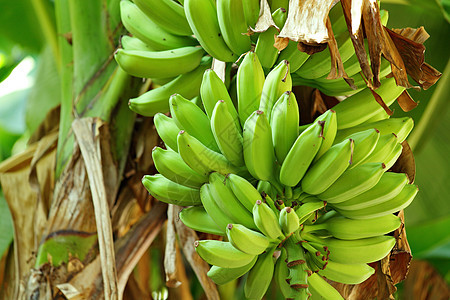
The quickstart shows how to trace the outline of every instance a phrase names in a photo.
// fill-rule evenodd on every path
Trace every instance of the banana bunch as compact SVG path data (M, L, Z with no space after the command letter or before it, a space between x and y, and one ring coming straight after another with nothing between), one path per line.
M313 293L328 299L341 299L341 295L322 278L349 284L361 283L375 272L367 263L374 262L386 256L395 245L395 238L386 234L398 228L402 222L394 213L408 206L417 192L417 186L410 184L406 174L387 172L402 152L402 142L413 128L411 118L374 120L372 116L349 115L348 109L371 113L373 99L366 100L358 93L327 111L310 124L299 126L300 116L296 98L292 91L292 80L288 61L282 61L265 76L263 68L255 52L248 52L242 60L237 76L237 103L233 102L224 84L213 70L207 70L203 75L200 92L203 110L198 105L178 94L173 94L169 101L170 117L161 113L155 114L154 123L166 149L156 147L153 151L153 159L159 174L144 177L142 181L150 194L160 201L186 206L180 213L181 222L192 229L221 236L223 240L202 240L195 243L197 253L212 266L207 275L218 284L223 284L247 274L244 290L247 299L260 299L265 295L273 276L285 298L306 299ZM347 101L352 103L351 107L342 109Z

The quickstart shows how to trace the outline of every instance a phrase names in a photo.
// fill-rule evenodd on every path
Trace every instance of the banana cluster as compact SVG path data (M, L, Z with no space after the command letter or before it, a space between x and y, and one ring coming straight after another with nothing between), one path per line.
M171 95L169 102L171 118L161 113L154 115L154 123L166 149L156 147L153 151L153 159L159 174L144 176L142 182L152 196L161 201L186 207L180 212L180 219L186 226L199 231L223 236L223 241L203 240L195 243L197 253L212 266L208 274L217 284L224 284L248 273L244 288L245 296L250 299L262 299L273 277L285 298L306 299L313 293L328 299L341 299L339 293L326 282L324 278L347 284L356 284L364 281L375 272L368 264L386 256L395 245L395 238L386 234L398 228L402 221L393 214L409 205L417 192L417 186L409 184L406 174L387 172L401 154L403 142L414 126L410 118L379 118L381 110L370 95L356 94L327 111L310 124L300 126L300 116L296 98L292 91L292 80L288 61L282 61L266 76L257 55L253 52L247 52L236 75L237 103L233 102L225 85L210 68L204 72L200 88L201 100L200 106L178 94ZM386 101L392 103L398 95L393 79L387 79L385 86L393 86L383 91Z
M366 85L363 77L359 73L361 69L350 38L344 16L339 7L334 8L330 16L338 47L346 72L354 81L356 89L352 89L343 78L328 81L327 76L331 68L331 56L327 50L311 55L298 51L296 43L291 41L283 51L279 52L274 46L275 38L283 27L288 14L288 1L273 1L271 9L275 26L270 27L265 31L250 36L246 34L256 23L259 16L260 4L258 0L243 1L239 0L188 0L178 3L172 0L121 0L121 21L132 36L123 36L121 42L122 47L116 51L115 58L120 67L133 76L151 78L159 86L136 98L130 99L129 104L130 109L144 116L152 116L159 112L166 113L169 109L168 99L172 94L177 93L188 99L198 97L203 72L211 67L212 57L225 62L229 71L234 63L240 65L239 57L254 48L266 75L275 66L286 60L291 64L289 70L293 75L294 85L306 85L314 87L331 96L349 95L362 91ZM380 78L385 78L391 71L389 62L382 59ZM239 90L236 79L232 79L226 84L232 84L231 89ZM382 23L386 25L388 14L382 10L381 15Z

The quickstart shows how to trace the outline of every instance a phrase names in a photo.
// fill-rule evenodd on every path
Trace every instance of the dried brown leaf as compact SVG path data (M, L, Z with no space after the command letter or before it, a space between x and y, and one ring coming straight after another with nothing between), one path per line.
M172 204L170 204L167 213L168 217L166 233L166 240L164 260L164 266L166 277L166 286L169 287L174 288L178 287L181 283L177 278L177 272L176 265L177 267L176 242L176 234L174 220L176 218L178 218L178 214L174 214L174 208Z
M377 102L378 103L382 106L386 113L391 116L393 113L393 112L386 104L383 100L372 88L368 87L374 97Z
M402 110L406 112L410 111L416 107L417 107L418 103L414 101L407 91L406 89L397 99L397 101Z
M280 38L287 38L292 41L299 42L309 45L314 45L326 43L329 41L329 34L326 23L328 18L328 14L331 8L335 4L335 0L291 0L289 3L289 13L286 22L279 35Z
M340 56L336 39L335 39L330 20L331 19L327 18L326 23L326 27L329 35L328 46L330 52L331 62L331 69L329 74L326 79L335 79L343 77L349 77L345 73L342 60Z
M391 253L390 258L390 272L394 285L404 280L407 276L412 258L411 250L407 239L405 227L404 215L404 211L402 209L398 214L398 216L401 220L401 225L398 229L394 231L394 237L396 238L397 242L394 248Z
M398 173L406 173L409 179L409 183L411 184L414 182L415 178L416 171L415 166L415 161L413 153L409 145L406 140L402 143L403 148L400 156L397 160L395 164L392 166L391 171Z

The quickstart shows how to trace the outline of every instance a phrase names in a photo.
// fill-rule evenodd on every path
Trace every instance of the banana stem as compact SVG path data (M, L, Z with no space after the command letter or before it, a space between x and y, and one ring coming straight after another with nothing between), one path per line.
M292 199L293 195L293 192L291 187L289 186L285 186L284 192L286 200L287 199Z

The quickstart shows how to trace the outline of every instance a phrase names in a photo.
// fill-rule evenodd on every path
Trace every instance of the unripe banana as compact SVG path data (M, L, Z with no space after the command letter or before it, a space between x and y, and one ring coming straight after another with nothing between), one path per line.
M306 61L310 56L306 53L299 50L298 49L297 45L298 43L293 41L289 41L288 45L285 49L281 51L278 57L277 64L284 60L285 60L289 61L290 65L290 71L291 73L295 73Z
M336 137L336 142L341 141L346 138L350 135L357 132L373 128L375 128L383 135L394 133L398 138L398 142L400 143L404 141L414 127L414 123L413 119L409 117L403 118L392 118L372 123L366 123L353 127L338 131Z
M200 90L202 101L207 115L211 118L215 106L219 100L223 100L227 105L228 110L236 124L237 127L240 128L240 124L238 119L238 115L229 94L225 85L215 72L214 70L209 69L204 72Z
M244 57L238 69L236 77L238 107L240 122L243 125L247 119L254 111L258 110L260 104L263 87L265 79L264 72L257 56L254 52L250 51Z
M223 285L233 280L237 279L245 274L254 266L256 262L258 257L256 255L253 260L248 264L244 266L236 268L224 268L216 266L212 266L210 270L209 270L207 274L215 283L219 285Z
M226 231L227 236L229 241L235 248L240 250L246 253L254 255L258 255L264 252L270 244L270 240L262 234L256 231L250 229L240 224L228 224Z
M154 50L166 50L188 46L193 46L199 44L196 40L190 37L183 37L174 35L168 32L163 28L159 26L144 14L135 4L130 1L124 1L126 0L120 2L121 19L126 29L136 37L148 45Z
M317 118L315 122L321 121L326 123L323 124L323 130L322 134L323 140L319 150L314 159L316 161L325 153L331 148L335 139L337 132L337 118L336 114L334 110L328 110Z
M195 138L191 136L186 132L180 131L177 141L178 143L178 150L180 155L188 166L201 175L205 175L205 176L214 171L224 174L233 173L239 173L239 169L231 164L224 156L208 148Z
M259 200L257 200L254 206L253 211L253 216L254 222L258 228L263 234L271 239L277 239L283 235L281 228L279 224L278 219L274 211L270 209L268 205Z
M225 181L225 177L217 172L211 173L209 178L210 184L210 190L214 200L224 213L228 215L233 221L232 223L239 223L249 228L256 229L251 213L239 202L230 189L226 186Z
M245 123L243 131L244 157L246 167L252 176L260 180L268 181L273 178L273 173L275 160L275 156L272 141L272 131L264 112L258 110L252 113Z
M379 236L393 231L401 225L401 219L391 213L387 215L371 219L355 220L340 216L330 219L323 223L310 226L307 225L302 229L306 232L322 230L326 230L335 237L339 239L352 240Z
M287 91L279 98L272 109L270 125L272 129L272 136L275 153L278 163L281 165L298 136L299 128L299 122L300 120L298 106L294 93Z
M272 108L275 103L284 92L292 90L292 79L289 70L289 61L281 61L276 67L271 70L267 76L265 81L263 87L259 109L260 110L266 113L268 121L270 119L270 115L272 111Z
M245 18L243 4L242 0L217 0L216 2L219 27L225 42L230 49L238 56L250 50L251 46L251 41L249 36L242 34L247 32L247 24Z
M155 51L155 49L154 49L149 46L144 42L137 38L133 36L134 37L126 35L125 35L120 38L120 43L123 49L128 50L132 50L151 51Z
M236 126L235 120L229 112L227 105L223 100L219 100L214 109L211 118L211 129L218 146L221 152L230 162L236 166L244 166L243 143L241 129Z
M325 246L328 252L329 250L329 260L337 262L347 264L368 263L377 261L385 257L392 249L396 242L395 238L390 236L380 236L362 239L352 240L342 240L334 238L327 238L321 239L310 234L302 234L301 236L317 249L324 249Z
M217 225L219 229L223 232L223 235L225 235L226 228L229 223L233 222L231 218L227 215L226 215L224 211L220 209L215 200L211 192L210 184L205 184L201 186L200 192L201 202L206 211L211 218Z
M386 157L385 162L386 167L388 170L395 164L397 160L400 156L402 154L403 148L402 144L397 144L392 152Z
M383 174L379 181L374 187L363 193L355 197L343 202L334 204L332 205L338 208L344 210L359 210L385 202L397 196L403 189L409 180L407 174L402 173L385 172L387 173Z
M331 299L335 300L344 299L337 290L326 281L319 275L316 273L314 273L308 278L309 288L313 294L313 295L317 295L323 298L324 299Z
M178 152L177 139L178 134L180 130L173 119L161 113L157 113L154 117L153 121L156 128L158 134L165 144L166 148L170 148L172 151Z
M352 161L350 169L354 168L362 163L366 163L365 159L373 152L376 146L380 136L379 130L375 129L369 129L364 131L350 135L348 138L354 140L354 149L352 157Z
M255 49L255 53L257 54L262 66L267 69L272 68L277 59L278 55L278 49L274 47L275 39L280 30L274 27L270 27L264 32L260 33ZM285 22L287 17L287 10L283 8L279 8L273 12L272 17L275 24L278 28L282 28Z
M275 249L272 249L263 254L259 255L258 259L253 268L249 271L247 279L244 286L244 291L246 299L262 299L268 288L271 282L273 276L274 270L274 261L273 254Z
M379 140L371 154L366 157L363 161L363 163L380 162L386 163L388 157L394 150L399 143L398 144L398 139L396 135L394 134L387 134L380 136Z
M280 172L280 182L285 185L293 187L297 185L303 177L321 146L322 140L321 134L323 129L323 125L320 121L312 124L308 129L301 133L291 148L282 164Z
M187 36L193 35L186 18L183 6L174 1L170 0L133 0L140 9L150 18L157 24L169 32L176 35Z
M197 105L178 94L173 94L169 99L169 106L172 117L179 128L185 131L198 140L204 145L210 149L218 152L219 150L210 127L210 121L206 115Z
M258 19L260 10L260 1L258 0L249 0L247 1L243 1L243 8L246 21L247 25L251 27L254 27Z
M303 224L312 214L320 209L321 209L327 204L323 201L321 201L317 198L313 197L313 201L302 204L297 210L296 208L296 214L298 215L299 219L299 224Z
M161 112L165 113L169 111L169 98L172 94L177 93L188 99L195 97L199 94L200 87L202 80L203 72L211 66L211 57L205 57L197 68L190 72L180 75L168 83L160 87L151 90L138 97L129 100L129 108L135 112L144 116L154 116L156 113Z
M319 198L328 202L329 203L339 203L350 199L370 189L377 184L383 174L386 170L384 163L368 163L346 171L324 192L318 195Z
M255 204L257 200L262 200L261 194L258 191L251 183L244 178L235 174L228 174L226 178L226 182L233 192L236 197L241 203L248 211L252 211Z
M363 282L369 278L375 271L374 269L366 264L343 264L328 260L327 264L325 268L318 271L318 274L327 278L327 279L346 284L358 284Z
M160 174L154 175L145 175L142 180L142 183L149 193L158 200L164 202L171 204L182 206L199 205L201 202L200 197L200 193L199 189L192 188L184 186L169 180Z
M208 181L208 177L203 175L203 176L199 174L190 168L183 160L179 154L171 150L165 150L156 146L152 151L152 156L154 164L158 172L162 175L168 179L172 181L180 184L186 186L194 188L200 188L202 184Z
M381 203L361 209L357 210L347 210L337 209L340 214L349 218L354 219L369 219L384 216L401 210L408 206L411 203L418 191L417 186L409 184L408 183L398 195L391 199Z
M226 44L221 33L218 21L216 8L214 2L210 0L185 0L184 7L187 20L194 34L204 49L212 56L220 61L229 62L236 61L237 57Z
M148 51L132 50L118 49L114 55L115 59L121 68L133 76L147 78L167 78L177 76L191 71L198 67L205 51L200 47L189 46L180 48L162 51Z
M243 252L235 248L228 242L219 241L215 240L201 240L194 243L197 252L203 260L210 264L225 268L235 268L242 267L251 263L255 256Z
M360 125L376 114L384 109L374 98L370 89L365 89L360 92L346 99L332 108L337 112L338 129L343 129ZM404 91L404 87L397 86L395 78L390 78L382 81L381 86L376 91L379 96L383 99L387 106L390 106L400 95Z
M301 181L301 186L303 191L310 194L315 195L322 193L332 185L345 171L352 163L353 145L353 139L348 139L332 147L315 163L310 167Z
M298 229L300 225L298 216L295 212L291 207L284 207L280 212L279 219L279 223L282 230L285 235L288 235L294 232Z
M180 211L179 216L180 220L188 227L194 230L207 233L224 236L224 230L219 228L217 224L213 221L211 217L205 210L202 206L192 206L190 207L184 208Z

